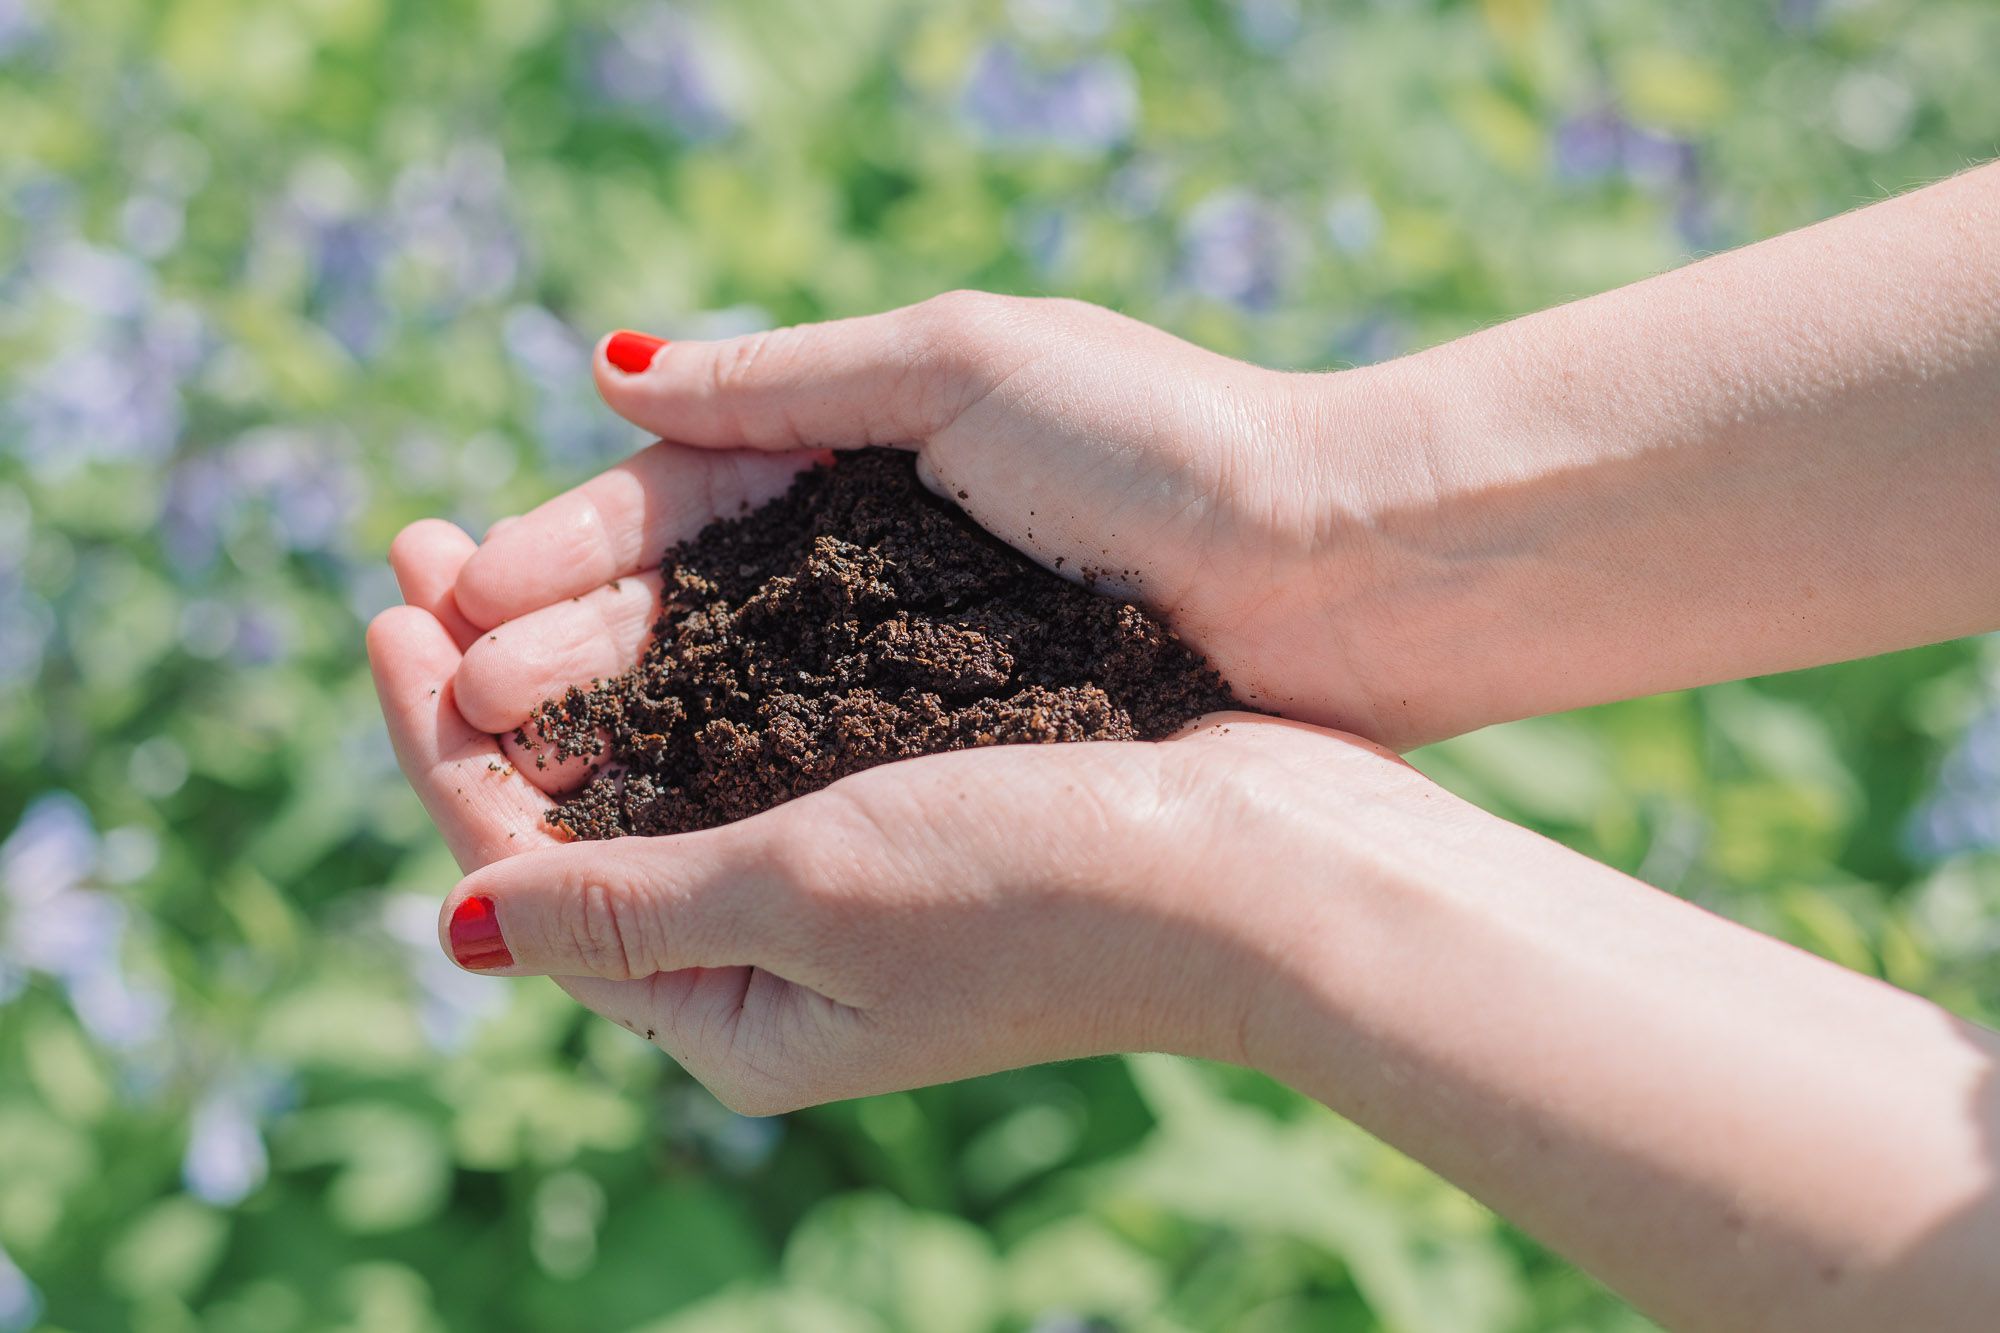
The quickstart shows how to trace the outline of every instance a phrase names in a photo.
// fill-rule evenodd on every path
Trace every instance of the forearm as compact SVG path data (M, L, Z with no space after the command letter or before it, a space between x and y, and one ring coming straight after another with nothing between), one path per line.
M1459 1183L1675 1329L1981 1328L2000 1295L1990 1258L2000 1243L1992 1138L1999 1132L1993 1039L1920 1000L1729 923L1448 798L1409 792L1340 822L1311 864L1349 867L1336 882L1291 894L1271 924L1277 965L1249 1031L1247 1056Z
M1415 404L1408 443L1349 514L1365 527L1366 579L1344 579L1340 616L1375 672L1367 684L1381 734L1433 737L1504 719L1707 682L1815 665L2000 627L2000 164L1637 285L1509 323L1384 367L1320 380L1330 402L1345 403L1357 387L1374 401ZM1334 439L1347 409L1333 408L1321 429Z

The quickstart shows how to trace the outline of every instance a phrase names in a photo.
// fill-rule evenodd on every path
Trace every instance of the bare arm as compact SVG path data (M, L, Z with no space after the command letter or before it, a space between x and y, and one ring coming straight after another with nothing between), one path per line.
M1543 312L1360 374L1368 401L1409 402L1407 460L1370 472L1359 579L1332 575L1328 585L1348 590L1332 613L1369 641L1365 685L1376 735L1438 737L1495 721L1657 691L1831 662L2000 627L2000 163L1887 202L1591 299ZM1335 453L1347 452L1356 376L1323 377L1317 431Z
M1396 778L1382 817L1345 823L1337 834L1351 863L1360 825L1380 831L1365 878L1306 894L1280 929L1291 941L1249 1056L1468 1189L1676 1330L1969 1330L1988 1326L2000 1295L2000 1184L1994 1161L2000 1134L2000 1042L1926 1002L1725 921L1535 836Z

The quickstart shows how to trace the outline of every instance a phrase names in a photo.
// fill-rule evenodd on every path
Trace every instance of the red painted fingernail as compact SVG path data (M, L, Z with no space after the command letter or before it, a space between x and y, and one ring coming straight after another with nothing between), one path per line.
M470 970L486 970L513 965L514 960L506 944L497 920L497 912L492 899L481 894L464 898L453 912L449 928L451 949L458 964Z
M638 374L649 368L657 351L667 344L664 340L632 331L622 330L613 334L606 347L606 356L613 366L628 374Z

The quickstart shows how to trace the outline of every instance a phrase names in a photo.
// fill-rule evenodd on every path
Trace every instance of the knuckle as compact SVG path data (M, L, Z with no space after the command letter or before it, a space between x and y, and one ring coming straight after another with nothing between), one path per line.
M591 879L580 885L577 892L566 897L567 908L557 922L575 956L591 975L620 980L643 978L658 970L649 963L651 952L646 943L651 934L646 894L630 883L608 879Z
M1012 299L984 291L961 289L942 293L923 302L914 308L916 326L921 337L930 342L940 344L963 344L981 339L989 328L996 313Z
M1038 298L1031 303L1034 314L1051 322L1067 324L1073 326L1115 317L1106 308L1093 303L1070 297Z
M762 331L728 340L717 347L710 361L710 388L718 396L740 394L754 387L759 370L771 347L776 331Z

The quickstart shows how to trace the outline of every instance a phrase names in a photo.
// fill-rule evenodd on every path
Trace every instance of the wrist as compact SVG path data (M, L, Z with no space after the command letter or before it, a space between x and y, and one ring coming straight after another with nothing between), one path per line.
M1488 380L1455 343L1383 364L1341 372L1297 376L1300 426L1313 493L1321 498L1311 586L1316 598L1313 621L1324 641L1305 673L1336 663L1340 675L1325 686L1332 707L1306 720L1355 731L1401 750L1467 731L1510 715L1498 686L1502 664L1477 637L1499 617L1494 592L1501 549L1480 537L1483 523L1507 502L1499 432L1483 386ZM1486 442L1476 451L1465 442L1482 435Z
M1395 932L1401 901L1418 897L1416 863L1429 859L1425 842L1460 840L1466 820L1492 818L1447 796L1392 752L1362 739L1264 718L1233 717L1168 748L1192 751L1193 764L1173 766L1168 798L1158 802L1155 827L1140 832L1147 897L1190 924L1191 951L1155 951L1159 1028L1145 1035L1141 1047L1245 1065L1316 1091L1322 1084L1303 1077L1325 1057L1329 1034L1323 1019L1338 987L1363 975L1370 954L1362 934L1372 934L1385 949L1403 947ZM1204 829L1225 830L1222 836L1187 834Z

